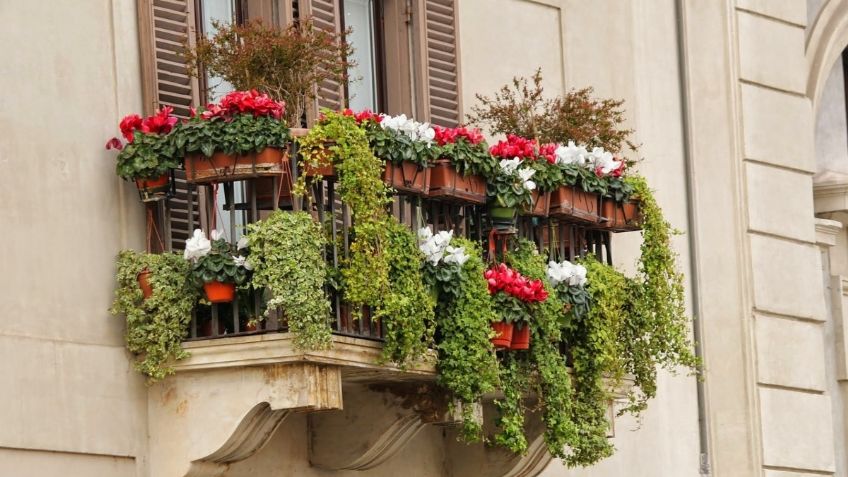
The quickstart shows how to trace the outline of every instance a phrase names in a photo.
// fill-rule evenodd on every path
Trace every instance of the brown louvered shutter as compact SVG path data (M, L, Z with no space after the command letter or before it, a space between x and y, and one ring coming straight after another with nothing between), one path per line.
M190 76L180 53L186 44L193 44L196 36L194 0L138 0L139 37L141 48L141 56L143 97L146 114L151 114L162 105L173 106L175 115L184 118L189 117L189 107L199 104L199 87L197 79ZM163 207L157 212L167 220L160 221L163 225L163 241L170 235L170 243L165 245L174 249L182 249L190 233L188 200L189 194L183 170L176 172L176 196L168 201L167 208ZM201 224L198 208L193 207L194 226ZM192 191L191 199L196 204L198 199L196 191Z
M458 36L455 0L418 0L415 11L418 16L415 27L416 35L418 39L417 51L420 56L418 73L423 80L418 92L419 104L419 116L424 113L422 118L438 125L452 127L456 126L461 122L462 109L460 93L460 80Z
M341 21L341 12L339 0L299 0L298 5L298 14L306 18L311 18L315 27L326 31L338 33L342 32ZM345 85L337 81L326 80L317 85L316 100L313 110L308 112L307 117L309 123L317 116L317 112L322 108L328 108L332 110L339 110L346 104L345 95Z

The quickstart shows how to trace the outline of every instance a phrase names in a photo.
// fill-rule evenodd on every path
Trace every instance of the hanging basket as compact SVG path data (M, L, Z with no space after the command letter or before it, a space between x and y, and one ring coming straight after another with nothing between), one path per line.
M291 188L291 178L288 152L283 149L268 147L257 153L242 155L232 155L221 152L217 152L210 157L199 154L190 154L185 157L186 180L190 183L205 183L234 181L260 177L281 176L281 180L289 182L288 188Z
M600 198L598 194L587 192L576 186L562 186L551 194L550 202L549 215L573 222L592 224L597 224L599 221L599 206Z
M174 185L172 179L172 171L153 178L144 178L135 180L141 202L153 202L174 196Z
M430 174L430 186L427 198L450 202L477 205L486 204L486 183L483 177L476 175L461 176L449 159L438 159L435 164Z
M531 337L529 323L522 323L524 324L514 326L511 343L509 349L512 350L529 350Z
M642 214L638 202L633 201L617 202L608 198L602 199L599 227L615 232L637 231L641 229Z
M395 163L391 161L386 161L383 175L383 179L386 184L401 193L417 196L426 196L430 190L431 169L410 161L403 161L399 163Z
M538 217L548 217L551 200L551 192L541 192L537 189L532 192L532 205L526 210L521 213L524 215Z
M495 336L491 338L492 344L497 348L505 349L510 347L512 340L514 325L513 323L509 323L502 321L497 322L491 322L490 324L495 333Z
M488 213L493 229L501 233L506 233L513 232L515 228L516 218L516 207L498 207L490 204L488 209Z

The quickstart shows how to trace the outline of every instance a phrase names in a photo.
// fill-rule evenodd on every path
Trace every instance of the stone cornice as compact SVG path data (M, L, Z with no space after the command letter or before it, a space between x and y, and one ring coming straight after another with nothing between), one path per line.
M824 213L848 211L848 174L845 174L832 171L826 171L815 176L814 181L814 192L815 214Z

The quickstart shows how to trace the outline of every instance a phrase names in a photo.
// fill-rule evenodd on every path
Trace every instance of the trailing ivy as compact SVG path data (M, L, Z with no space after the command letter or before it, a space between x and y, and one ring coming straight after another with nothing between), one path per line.
M416 238L408 228L391 218L386 223L386 254L389 266L390 289L377 308L375 315L385 327L385 331L382 360L395 362L402 367L421 358L433 342L435 301L423 283L421 275L422 255L417 246Z
M185 358L189 355L180 345L187 333L192 311L197 299L197 293L189 277L190 264L179 255L169 253L149 254L126 250L117 255L117 287L111 313L125 315L127 322L126 342L128 350L138 355L135 364L136 369L149 377L153 381L160 380L175 372L168 362ZM138 275L145 269L151 271L148 278L153 294L145 300L138 282Z
M494 442L517 454L525 454L528 446L524 430L525 416L524 396L529 388L529 371L526 361L517 358L515 353L507 352L502 355L499 369L501 388L504 394L504 399L495 399L495 404L500 414L497 420L497 424L501 430L494 436Z
M678 367L685 367L696 372L700 367L700 360L694 355L692 344L689 338L689 320L685 312L683 277L676 264L676 254L671 243L671 238L676 232L666 220L647 183L642 177L634 176L628 179L639 202L643 217L641 254L638 265L638 285L633 294L632 315L622 330L621 338L627 345L627 372L633 375L639 394L631 393L628 411L639 413L647 407L647 401L656 396L657 365L673 372Z
M451 245L464 248L470 258L461 267L457 265L434 267L428 264L426 274L437 296L437 326L442 340L437 344L439 356L438 367L440 384L446 388L463 403L461 436L468 442L480 441L483 429L474 414L474 404L479 402L485 393L492 391L498 386L498 363L490 341L491 333L490 322L497 319L484 275L485 266L482 260L482 251L477 244L462 238L452 238Z
M517 249L507 255L507 262L527 278L542 280L549 295L547 300L532 305L533 326L531 326L532 342L529 355L530 361L535 368L537 377L535 386L543 412L542 418L545 425L545 441L550 454L559 458L566 458L566 446L574 447L580 422L573 413L573 393L572 382L563 356L560 351L562 328L570 323L571 313L564 313L565 306L547 279L545 261L543 256L537 253L535 245L528 240L519 240Z
M248 225L248 244L251 253L250 260L254 268L253 285L257 290L267 286L272 295L267 304L268 311L280 307L286 315L290 331L295 334L294 345L302 349L328 349L332 343L330 323L330 303L323 289L327 274L326 265L323 255L326 239L321 228L308 213L276 211L262 221Z
M341 270L342 284L345 300L351 305L353 318L360 318L363 306L378 306L389 291L389 266L386 254L384 253L388 215L385 207L390 201L389 190L382 180L383 163L371 152L365 132L357 123L354 117L333 112L325 111L322 120L310 130L309 134L299 140L302 156L302 164L315 168L321 165L329 156L338 173L340 199L351 208L353 223L349 257ZM295 190L302 195L306 193L306 180L302 175Z

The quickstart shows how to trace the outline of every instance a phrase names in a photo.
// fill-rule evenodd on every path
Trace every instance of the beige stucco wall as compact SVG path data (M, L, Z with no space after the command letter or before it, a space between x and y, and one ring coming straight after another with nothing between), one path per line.
M8 20L0 31L0 86L0 257L0 393L0 475L144 476L145 390L142 379L131 370L122 339L122 321L107 314L114 282L114 256L121 247L140 244L142 220L135 193L114 175L114 155L103 148L122 115L140 108L140 92L134 2L93 0L84 2L1 2L0 17Z

